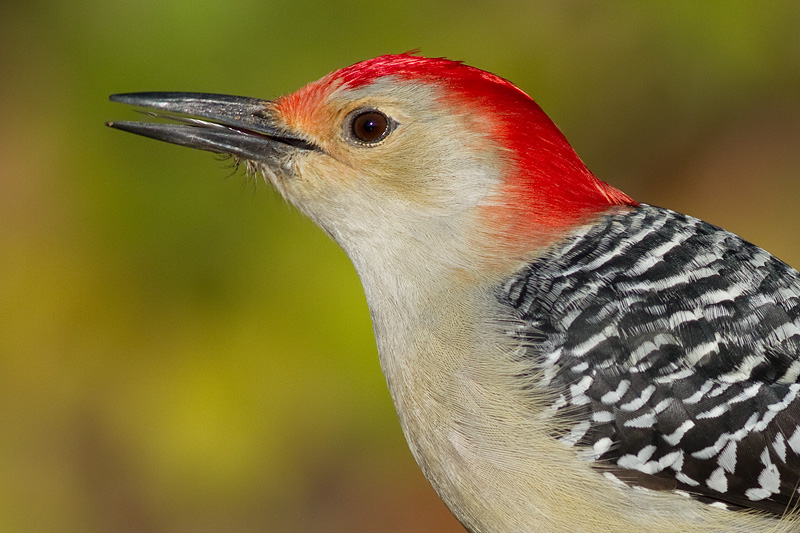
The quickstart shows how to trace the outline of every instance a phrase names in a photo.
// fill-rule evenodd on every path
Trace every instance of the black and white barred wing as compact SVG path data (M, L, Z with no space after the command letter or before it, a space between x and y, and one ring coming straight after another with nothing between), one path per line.
M533 370L543 377L536 387L552 393L554 413L571 421L568 431L556 436L564 443L578 448L582 456L629 482L657 488L682 490L704 499L779 512L798 499L800 471L800 273L759 248L730 233L696 219L652 206L643 206L631 213L612 215L526 268L505 285L501 300L510 305L522 325L515 333L524 344ZM522 341L532 336L537 342Z

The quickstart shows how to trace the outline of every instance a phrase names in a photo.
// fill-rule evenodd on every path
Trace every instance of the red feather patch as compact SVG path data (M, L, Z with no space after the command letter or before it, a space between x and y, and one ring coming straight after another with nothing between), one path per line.
M443 58L427 58L410 54L382 56L350 66L334 73L333 79L354 88L369 84L382 77L388 76L431 83L449 90L450 94L446 99L451 103L481 114L499 146L507 147L513 155L514 169L506 178L503 203L497 216L524 232L526 226L530 231L561 228L576 225L615 206L638 205L630 197L598 179L587 169L561 132L536 103L523 91L507 80L485 71Z

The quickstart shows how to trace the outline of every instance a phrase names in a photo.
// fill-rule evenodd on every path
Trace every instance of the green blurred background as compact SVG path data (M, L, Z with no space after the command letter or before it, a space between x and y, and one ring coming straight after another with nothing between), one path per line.
M641 200L687 212L732 229L794 265L800 265L800 8L797 2L410 1L394 3L241 0L197 3L176 0L12 2L0 9L0 532L64 532L461 531L418 471L406 447L379 368L365 302L355 273L342 251L261 183L254 186L213 156L105 129L104 120L135 118L129 110L106 101L109 93L148 90L208 91L269 98L289 91L334 69L376 55L419 48L426 54L463 60L511 79L540 101L596 174Z

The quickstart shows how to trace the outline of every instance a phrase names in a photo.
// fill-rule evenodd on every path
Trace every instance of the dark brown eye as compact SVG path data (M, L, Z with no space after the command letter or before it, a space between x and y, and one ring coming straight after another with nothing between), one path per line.
M356 114L351 123L352 135L359 141L366 143L375 143L383 139L390 132L390 119L384 114L374 110L370 110Z

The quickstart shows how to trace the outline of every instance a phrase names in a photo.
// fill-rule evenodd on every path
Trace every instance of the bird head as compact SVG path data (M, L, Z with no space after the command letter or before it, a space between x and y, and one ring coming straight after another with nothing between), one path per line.
M246 164L249 171L262 174L283 196L327 231L359 266L359 257L384 257L384 263L416 256L424 262L438 262L454 268L495 263L498 256L523 260L571 230L612 209L635 204L629 197L594 177L572 149L560 131L529 96L509 82L490 73L451 60L402 54L381 56L335 71L291 94L272 100L194 93L141 93L113 95L111 100L154 110L153 115L171 119L171 123L145 122L111 122L109 126L180 145L227 154Z

